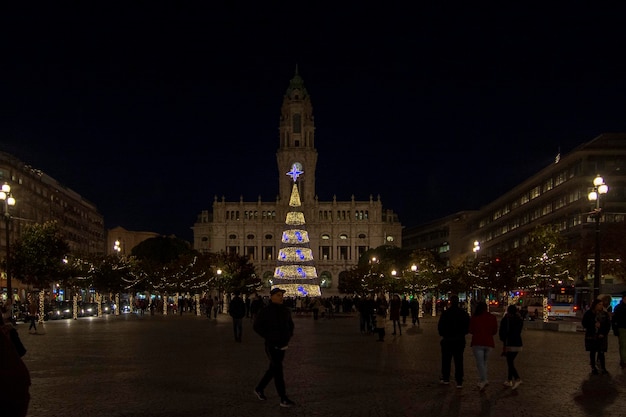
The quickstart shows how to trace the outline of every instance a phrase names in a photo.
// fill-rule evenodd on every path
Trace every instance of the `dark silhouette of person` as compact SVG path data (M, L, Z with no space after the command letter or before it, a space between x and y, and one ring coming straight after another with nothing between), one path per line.
M504 383L505 386L510 387L514 390L518 388L522 381L515 365L514 361L523 348L523 344L521 335L523 328L523 320L515 305L508 305L506 313L500 322L500 326L498 332L499 339L503 342L504 347L503 351L507 364L507 379Z
M402 300L400 298L398 294L394 294L391 299L389 305L389 317L393 324L393 335L396 335L396 332L398 331L401 336L402 334L402 330L400 320L400 316L402 304ZM396 331L396 325L398 328Z
M233 299L229 302L229 314L232 318L233 322L233 328L235 340L237 342L242 342L243 320L246 313L246 308L245 303L241 297L239 291L235 291Z
M449 296L449 308L443 311L438 322L438 333L442 338L440 342L442 358L441 369L441 384L449 384L451 368L451 363L454 359L455 377L457 388L462 388L464 375L463 362L463 355L466 344L465 337L469 332L470 317L466 310L459 308L459 297L454 294Z
M591 371L595 376L599 373L597 367L597 362L599 362L603 375L607 373L605 361L605 353L608 349L608 335L611 329L611 319L609 315L605 310L601 300L597 299L592 302L590 309L586 311L582 318L581 323L585 331L585 350L589 352Z
M280 407L290 407L296 404L287 397L283 369L283 362L289 343L294 331L294 324L291 314L291 310L283 304L283 296L286 291L276 287L270 291L270 300L269 304L260 310L254 322L253 327L254 331L265 339L265 352L270 362L267 370L255 388L254 392L258 399L263 401L268 399L263 392L272 379L274 379L276 390L280 398Z
M409 304L413 327L417 324L418 328L420 326L419 313L419 303L417 299L418 298L414 296L410 301Z

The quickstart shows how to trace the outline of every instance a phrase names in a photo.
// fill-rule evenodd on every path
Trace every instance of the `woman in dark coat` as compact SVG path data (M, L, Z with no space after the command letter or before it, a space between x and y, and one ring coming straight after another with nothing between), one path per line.
M607 371L605 365L605 353L608 347L608 341L607 337L611 327L610 319L608 313L604 311L602 301L597 299L592 302L591 307L587 310L583 316L581 324L585 330L585 350L589 352L590 364L593 375L597 375L598 371L596 364L599 360L602 373L606 375Z
M522 341L521 334L523 327L523 320L515 305L509 305L506 313L500 323L499 334L499 338L504 344L504 356L506 357L508 372L508 377L504 384L505 386L509 386L516 390L522 382L515 366L514 361L518 353L522 351Z

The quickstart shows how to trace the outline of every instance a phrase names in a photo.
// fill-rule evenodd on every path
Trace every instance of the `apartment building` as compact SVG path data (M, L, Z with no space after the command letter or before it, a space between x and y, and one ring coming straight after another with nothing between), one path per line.
M7 245L7 234L10 244L20 237L26 225L33 223L43 223L47 221L56 220L73 254L105 254L106 235L103 216L99 213L95 205L43 172L25 163L12 155L0 151L0 184L7 184L11 187L10 194L16 201L16 205L8 207L10 218L8 234L6 228L7 222L0 222L0 250L3 258L6 257ZM21 299L25 297L26 287L19 281L19 277L13 277L12 284L14 295ZM2 281L3 294L6 294L6 272L2 271Z
M436 251L445 246L449 252L448 258L458 261L473 254L473 242L479 241L481 255L492 256L526 244L529 234L538 224L556 224L571 248L594 248L590 241L595 235L595 223L594 210L596 202L589 201L588 196L594 187L593 179L600 174L609 188L609 192L601 196L600 204L602 208L600 234L617 223L624 224L626 217L626 133L605 133L569 152L556 158L554 162L493 201L476 211L459 213L428 224L412 227L403 231L403 247L408 248L424 248ZM623 284L607 276L602 279L603 292L614 292ZM585 276L583 280L592 280L593 276ZM593 259L593 253L588 258Z

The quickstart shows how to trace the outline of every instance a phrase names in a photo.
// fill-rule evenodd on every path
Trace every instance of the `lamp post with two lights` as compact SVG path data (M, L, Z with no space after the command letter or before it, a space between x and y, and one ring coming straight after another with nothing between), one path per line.
M594 269L594 284L593 293L594 299L598 298L600 292L601 280L601 262L600 239L600 221L602 213L600 202L600 196L607 193L609 188L600 175L597 175L593 181L593 190L588 195L588 199L591 201L595 201L595 207L592 212L592 216L595 220L595 246Z
M10 253L10 231L11 215L8 207L15 206L16 202L15 198L11 194L11 188L9 184L6 183L2 185L0 193L0 198L3 202L4 210L5 229L6 235L5 234L6 248L6 262L5 262L7 286L7 301L12 307L13 299L13 292L11 278L9 261Z
M423 310L424 296L424 289L422 285L420 289L419 287L419 291L416 295L414 290L414 292L413 296L417 296L418 308L418 318L422 318L423 316L424 308ZM412 264L411 266L411 270L413 273L415 278L416 277L418 276L418 267L416 264Z

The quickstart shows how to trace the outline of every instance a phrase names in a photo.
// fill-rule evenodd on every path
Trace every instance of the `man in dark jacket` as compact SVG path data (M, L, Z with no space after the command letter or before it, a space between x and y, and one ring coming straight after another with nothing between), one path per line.
M463 366L463 356L466 343L465 337L469 331L470 316L467 312L459 307L459 300L458 296L453 294L449 298L449 308L443 311L438 324L438 332L442 339L440 343L441 347L442 360L441 369L441 384L449 384L452 360L454 360L455 373L455 377L457 388L462 388L464 375Z
M264 390L271 380L274 379L275 387L281 399L280 404L281 407L291 407L295 403L289 399L286 394L286 389L283 372L283 360L290 340L293 335L294 327L290 309L283 304L283 298L285 290L275 287L270 292L270 303L259 312L254 322L253 327L254 331L265 339L265 352L270 361L269 367L260 381L255 388L254 392L258 399L263 401L268 398L264 395Z
M245 303L241 297L240 292L236 291L234 294L234 298L230 301L229 306L229 314L233 320L233 326L235 341L241 343L242 339L243 319L246 313L246 308Z

